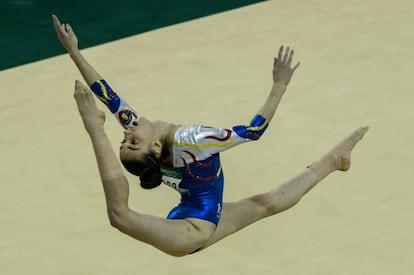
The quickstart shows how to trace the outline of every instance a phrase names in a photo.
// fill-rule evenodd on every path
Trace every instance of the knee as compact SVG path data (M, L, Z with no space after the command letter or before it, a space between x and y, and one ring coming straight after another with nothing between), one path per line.
M194 244L192 248L188 251L188 254L194 253L194 252L199 250L202 247L210 240L212 235L213 235L214 231L206 230L197 230L197 234L195 235L198 236L194 238Z
M183 257L189 255L190 255L194 252L193 251L187 250L180 251L176 251L160 250L162 251L168 255L171 256L179 258L179 257Z
M177 242L172 246L168 246L164 248L158 247L160 250L168 255L175 257L182 257L193 254L203 249L205 245L211 237L212 234L205 232L199 231L196 229L197 232L194 231L194 228L189 228L186 233L182 234L175 241Z
M116 228L122 232L125 229L126 225L126 218L128 214L129 210L127 207L112 207L107 210L108 217L111 225L115 228Z
M259 194L249 198L250 203L249 204L251 205L250 209L255 209L255 211L260 218L262 218L273 215L277 211L275 203L270 198L268 193L262 193L264 194Z
M190 220L186 219L187 224L182 232L181 236L178 240L178 245L175 247L176 249L173 256L179 257L191 254L201 250L211 238L215 231L216 226L211 223L194 223Z
M292 202L292 200L287 199L284 194L274 194L269 192L254 196L254 197L250 198L254 204L261 214L262 217L266 217L271 216L284 211L290 208L295 205L299 201Z

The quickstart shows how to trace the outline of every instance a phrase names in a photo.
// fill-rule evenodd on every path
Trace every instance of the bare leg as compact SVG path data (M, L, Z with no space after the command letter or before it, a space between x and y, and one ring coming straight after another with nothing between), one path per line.
M222 216L217 228L213 235L203 248L207 247L251 224L261 219L278 213L286 210L298 203L303 196L325 177L336 170L347 171L350 167L350 158L351 152L354 147L362 138L368 129L368 127L362 127L353 132L352 134L338 144L319 160L314 163L298 175L289 180L280 186L266 193L260 194L254 196L237 202L227 203L223 204Z
M129 185L127 179L124 175L121 165L104 130L104 114L101 110L97 108L94 97L87 87L83 85L80 81L77 81L75 87L75 97L79 111L86 129L91 139L106 199L108 216L111 224L122 232L136 239L151 245L170 255L177 256L182 256L190 253L202 246L212 235L216 227L213 223L203 220L191 218L176 220L169 220L139 213L130 210L128 206L129 190Z
M140 213L130 210L128 206L128 183L126 177L122 177L103 181L104 190L107 204L107 212L111 225L123 233L128 235L133 238L151 245L167 254L174 256L184 256L200 248L212 235L216 227L213 223L203 220L192 218L170 220Z

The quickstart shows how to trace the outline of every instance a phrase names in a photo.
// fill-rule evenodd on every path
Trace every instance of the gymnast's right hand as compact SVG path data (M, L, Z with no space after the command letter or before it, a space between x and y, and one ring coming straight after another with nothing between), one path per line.
M105 113L97 107L94 97L88 87L86 87L80 80L76 80L75 84L75 88L74 97L76 101L78 109L83 121L86 130L90 135L98 132L103 130L103 126L105 121Z
M70 53L74 52L74 51L78 50L78 40L73 30L69 24L61 24L57 16L56 15L52 15L54 26L59 40L66 50Z

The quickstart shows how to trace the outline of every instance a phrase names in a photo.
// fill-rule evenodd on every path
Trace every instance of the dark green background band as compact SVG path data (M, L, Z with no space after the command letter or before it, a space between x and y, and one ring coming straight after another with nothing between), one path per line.
M63 48L57 40L52 24L51 15L56 13L63 22L70 22L75 29L80 42L79 48L85 48L174 24L256 3L264 1L242 0L148 0L111 0L107 1L101 0L12 0L0 0L0 23L0 49L1 55L0 70L28 63L61 54L65 52Z

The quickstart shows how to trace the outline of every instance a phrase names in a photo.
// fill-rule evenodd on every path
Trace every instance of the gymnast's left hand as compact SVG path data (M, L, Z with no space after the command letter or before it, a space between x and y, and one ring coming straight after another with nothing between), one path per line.
M292 68L292 61L294 53L294 50L289 48L288 46L285 50L283 46L283 44L279 49L278 56L274 58L273 73L273 79L274 83L282 84L284 85L288 85L291 79L293 74L300 64L299 62L295 64Z
M103 126L105 121L105 113L97 107L95 99L89 88L84 85L80 80L76 80L75 84L75 88L74 97L77 104L78 109L83 121L86 130L90 135L98 132L103 130Z

